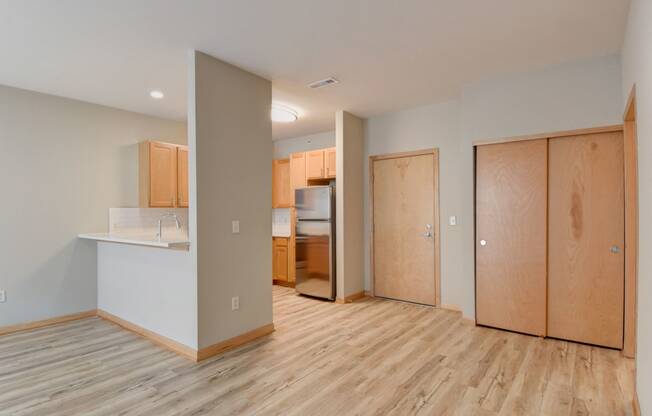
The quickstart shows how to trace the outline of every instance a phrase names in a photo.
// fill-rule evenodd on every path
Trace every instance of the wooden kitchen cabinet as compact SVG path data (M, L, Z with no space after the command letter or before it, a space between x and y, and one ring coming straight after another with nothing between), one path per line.
M273 281L288 282L289 278L288 245L288 238L275 237L273 240Z
M272 172L272 208L286 208L292 205L290 177L290 159L279 159L273 161Z
M178 146L177 151L177 195L178 207L182 207L187 208L189 205L188 176L188 146Z
M139 144L139 206L144 207L188 207L188 166L187 147L174 144L154 141L146 141ZM181 167L179 162L181 157Z
M335 178L336 174L336 148L329 148L327 149L323 149L312 151L306 153L306 176L307 180L326 179Z
M324 157L325 155L324 150L317 150L315 151L310 151L306 153L306 177L308 180L313 179L321 179L325 177L324 161L325 161Z
M307 186L306 175L306 154L304 151L299 153L295 153L290 155L290 189L291 205L294 206L295 204L295 190L303 187Z
M336 177L336 148L330 148L325 150L325 177L330 179Z

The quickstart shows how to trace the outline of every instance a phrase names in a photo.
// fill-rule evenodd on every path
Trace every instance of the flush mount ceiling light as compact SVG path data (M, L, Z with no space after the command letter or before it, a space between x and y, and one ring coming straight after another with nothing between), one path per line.
M150 97L156 99L160 99L164 98L164 93L158 90L154 90L150 92Z
M284 123L288 123L295 122L298 118L298 113L294 110L286 106L281 105L277 104L273 104L271 110L271 120L274 122Z

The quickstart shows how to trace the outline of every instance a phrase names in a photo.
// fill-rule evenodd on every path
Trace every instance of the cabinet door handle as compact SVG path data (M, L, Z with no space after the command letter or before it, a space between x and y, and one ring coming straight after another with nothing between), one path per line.
M322 166L320 173L321 172L320 174L323 178L324 174L324 170Z

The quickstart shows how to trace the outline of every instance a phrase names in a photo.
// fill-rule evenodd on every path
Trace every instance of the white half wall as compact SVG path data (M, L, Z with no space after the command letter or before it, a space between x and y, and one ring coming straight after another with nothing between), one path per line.
M0 304L0 326L12 325L97 309L97 267L96 242L77 240L78 233L106 232L108 228L108 208L138 206L138 142L149 139L186 143L186 123L170 121L64 98L7 87L0 85L0 165L4 174L0 176L0 186L5 196L0 221L0 289L6 290L7 302Z
M549 68L543 71L490 80L466 86L459 99L370 118L366 124L364 165L368 166L368 155L373 155L425 149L436 147L440 149L440 203L442 304L461 308L465 316L473 318L475 314L473 207L473 141L478 140L616 124L622 123L621 69L618 55ZM365 209L366 229L365 261L369 263L369 212ZM458 226L448 226L448 216L456 215ZM366 288L370 287L369 265L366 265ZM364 196L368 208L368 184ZM368 167L364 174L368 183Z
M188 131L190 155L189 164L190 207L189 212L191 251L197 274L199 348L203 348L272 323L272 253L271 194L272 128L269 114L271 105L271 82L197 51L191 51L189 55L189 98ZM232 297L239 297L240 309L231 311ZM239 234L232 233L232 221L239 221Z
M197 286L191 265L192 257L188 251L156 248L132 245L97 242L98 268L97 276L98 286L98 308L122 319L197 350Z
M333 147L335 147L336 143L335 131L330 131L328 132L318 133L306 136L298 137L289 139L275 140L273 145L274 147L274 159L279 159L288 158L292 153L309 151Z
M652 414L652 322L648 319L652 312L652 305L649 300L652 296L652 259L649 254L652 250L652 190L649 186L652 182L652 26L652 2L645 0L632 0L630 8L623 52L623 65L622 98L625 103L634 84L636 85L637 110L639 205L638 277L637 328L637 389L642 415ZM620 109L624 112L624 106Z

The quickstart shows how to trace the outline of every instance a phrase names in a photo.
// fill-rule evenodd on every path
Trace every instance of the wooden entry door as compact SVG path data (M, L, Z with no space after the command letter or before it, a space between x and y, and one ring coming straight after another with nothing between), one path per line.
M546 246L547 224L547 139L480 146L476 148L476 319L478 324L541 336L546 334Z
M622 349L623 341L624 289L624 145L622 131L550 139L549 239L548 336Z
M376 157L372 159L373 244L374 294L376 296L434 306L437 302L437 260L439 231L437 206L438 184L438 152L430 151L426 153Z

